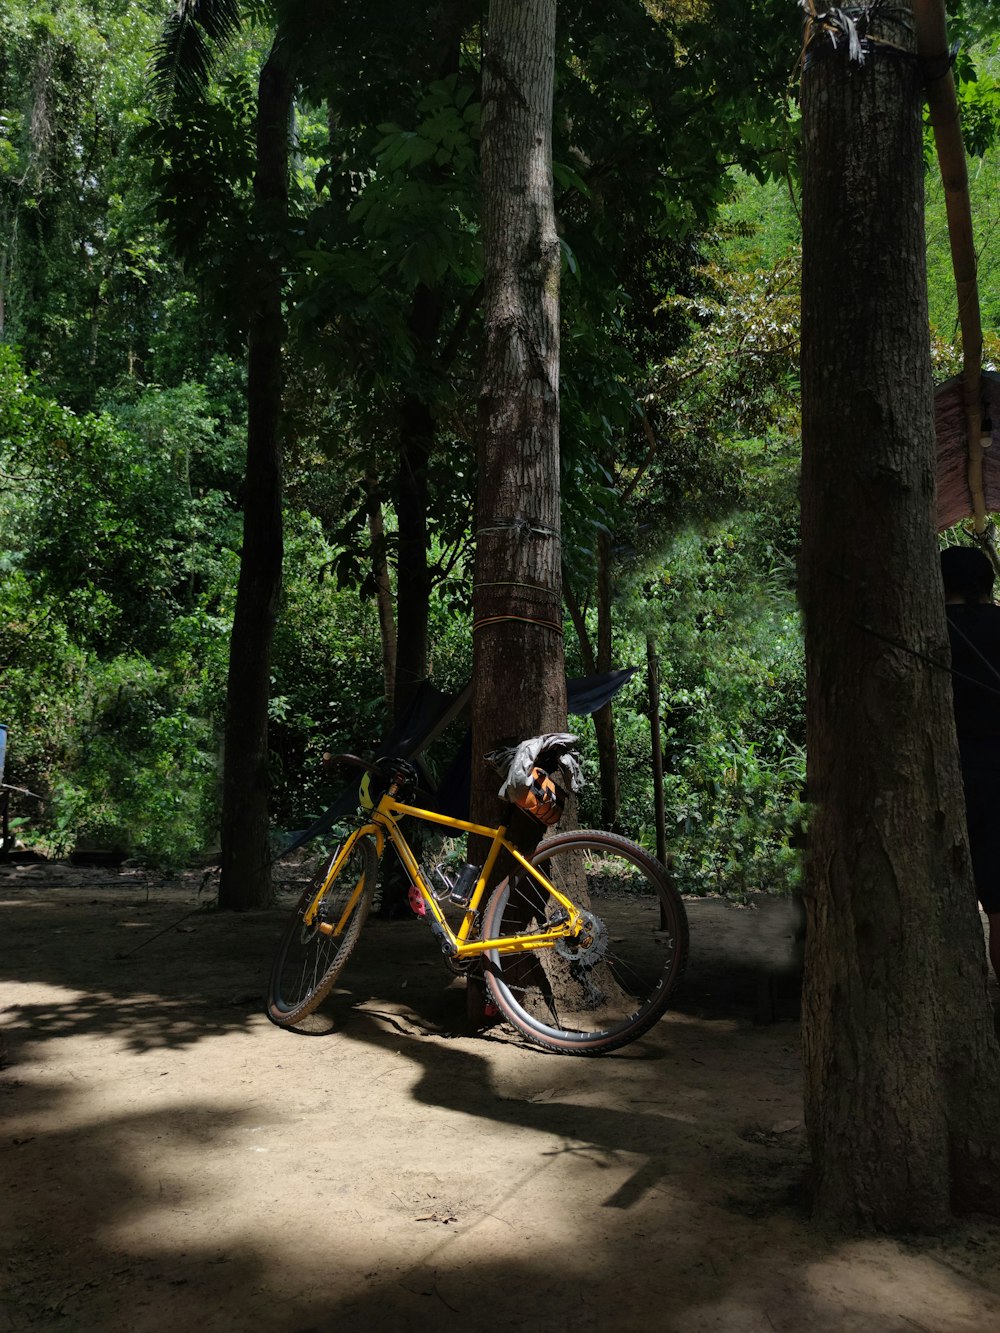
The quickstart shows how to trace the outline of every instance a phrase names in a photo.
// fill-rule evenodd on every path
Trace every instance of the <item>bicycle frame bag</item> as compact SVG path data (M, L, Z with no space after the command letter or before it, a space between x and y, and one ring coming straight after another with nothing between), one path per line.
M524 741L514 749L508 748L489 753L486 758L497 770L505 775L505 781L499 792L501 798L512 802L547 826L557 823L562 814L568 792L579 792L583 785L581 764L575 748L579 738L566 733L549 733Z

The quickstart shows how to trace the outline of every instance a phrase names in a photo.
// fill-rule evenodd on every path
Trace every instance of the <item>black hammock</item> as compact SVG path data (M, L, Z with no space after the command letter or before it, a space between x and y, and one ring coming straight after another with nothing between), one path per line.
M372 752L379 757L396 757L415 761L468 706L471 698L471 684L455 695L446 694L427 681L421 683L406 713L394 723ZM453 818L468 819L471 793L471 730L467 730L455 756L425 807ZM632 678L638 668L629 668L567 681L568 714L586 717L599 710ZM352 813L358 806L358 787L356 781L344 789L316 822L306 829L293 835L278 855L284 856L309 842Z

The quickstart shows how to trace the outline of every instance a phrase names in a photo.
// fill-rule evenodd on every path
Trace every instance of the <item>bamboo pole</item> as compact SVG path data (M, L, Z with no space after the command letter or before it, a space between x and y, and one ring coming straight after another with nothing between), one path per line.
M944 190L951 252L956 285L963 352L963 398L966 423L969 485L975 534L983 538L988 530L983 480L982 411L982 363L983 341L977 279L977 261L972 226L968 176L955 83L948 49L944 0L912 0L918 53L924 75L927 100ZM992 561L997 564L996 550L986 541Z

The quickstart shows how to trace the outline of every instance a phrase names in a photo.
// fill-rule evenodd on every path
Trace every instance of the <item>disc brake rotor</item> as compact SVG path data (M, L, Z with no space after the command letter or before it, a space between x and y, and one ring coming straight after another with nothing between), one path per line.
M608 943L608 932L604 922L591 911L580 912L581 922L579 933L574 938L560 939L554 944L554 951L561 957L569 961L591 965L601 960L606 954Z

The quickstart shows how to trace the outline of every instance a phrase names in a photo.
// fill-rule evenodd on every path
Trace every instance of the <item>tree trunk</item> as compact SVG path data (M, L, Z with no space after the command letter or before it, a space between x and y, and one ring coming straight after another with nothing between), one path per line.
M490 825L499 819L498 776L483 756L503 742L566 728L566 694L562 631L559 426L559 300L560 248L555 226L551 165L551 130L556 0L491 0L483 66L482 149L484 276L484 353L479 405L478 476L475 568L471 818ZM543 826L517 810L509 828L511 838L527 853L539 842ZM468 991L468 1017L473 1025L482 1019L482 984L472 975ZM500 859L493 878L499 882L512 868ZM470 859L482 859L475 840L470 840Z
M383 669L384 694L388 716L393 716L396 663L397 639L384 521L377 480L373 468L366 475L364 481L369 533L372 555L372 574L379 616Z
M605 533L599 535L597 552L598 562L597 612L598 616L598 648L596 654L588 630L584 611L564 577L565 603L576 632L585 674L612 671L611 604L608 570L610 541ZM613 830L616 826L620 809L620 784L616 737L611 703L593 713L602 798L602 827Z
M585 675L597 674L596 657L590 638L583 607L577 598L563 568L562 575L564 601L576 633Z
M435 423L432 408L432 386L435 370L435 350L443 313L442 289L421 283L414 292L409 321L416 369L420 372L421 388L406 395L402 404L398 448L396 509L398 530L396 613L397 633L393 698L397 715L404 713L418 687L428 674L428 633L433 576L431 571L428 527L429 485L428 471L434 443ZM459 72L462 37L470 14L464 0L447 0L444 4L431 7L430 30L437 36L428 53L430 65L440 80Z
M650 726L654 805L657 857L664 866L668 865L667 856L663 757L658 656L653 635L647 635L647 690Z
M246 473L243 490L244 528L240 572L231 641L226 713L222 824L222 867L219 895L220 907L241 910L267 905L271 899L270 856L268 837L268 716L271 646L281 588L282 552L281 441L283 311L281 246L287 214L289 125L293 86L280 31L260 75L254 201L260 246L255 284L256 296L248 331L248 436Z
M398 714L404 712L421 681L427 677L429 612L432 583L429 559L429 541L427 519L429 496L428 468L434 439L434 419L427 398L410 392L402 403L399 441L396 506L398 526L397 597L397 644L394 700ZM440 294L421 284L415 291L409 324L417 363L429 367L442 313Z
M484 356L479 408L477 535L474 599L473 769L473 819L495 821L499 780L482 757L501 742L561 728L567 723L561 612L559 415L559 294L560 250L554 216L551 164L551 121L556 0L492 0L484 61L482 151L484 274Z
M428 468L433 436L433 423L427 404L409 394L403 402L399 443L396 502L398 545L396 606L397 610L397 639L394 694L395 708L399 714L404 711L421 681L427 677L428 627L431 586L429 563L427 516L428 502Z
M611 830L617 829L620 810L621 796L616 735L611 702L593 714L598 751L601 792L601 811L602 827ZM599 530L597 540L597 671L603 674L613 669L611 558L611 538L605 530Z
M970 870L948 676L915 654L947 661L947 643L934 530L934 441L924 259L920 72L915 59L876 41L862 64L850 59L848 43L817 33L808 46L802 89L804 148L802 324L803 455L801 585L807 656L808 787L811 801L807 890L809 917L803 1009L807 1124L815 1170L815 1209L823 1220L888 1229L932 1228L946 1223L952 1206L997 1209L1000 1070L987 1000L983 943ZM874 19L893 46L912 51L912 31L889 13Z

